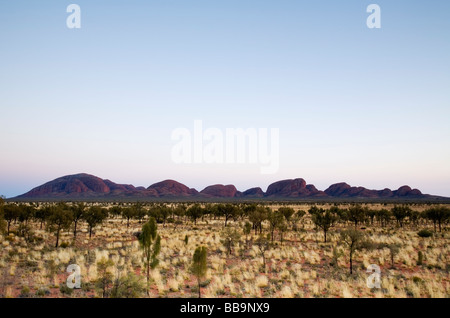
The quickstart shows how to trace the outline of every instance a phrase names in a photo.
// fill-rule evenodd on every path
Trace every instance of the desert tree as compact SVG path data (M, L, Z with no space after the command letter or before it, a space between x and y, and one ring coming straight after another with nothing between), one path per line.
M278 224L278 229L280 236L280 242L282 246L283 244L284 235L288 230L288 226L286 220L282 220L280 224Z
M387 248L389 249L391 261L391 268L394 268L394 261L395 257L400 251L400 244L392 243L393 244L388 244Z
M409 216L409 219L415 228L419 225L420 217L421 217L421 213L419 211L413 210L412 210Z
M151 217L148 222L143 225L141 233L139 237L139 241L143 254L144 264L146 268L147 286L147 292L149 295L150 275L150 269L154 269L159 263L158 256L160 252L161 248L161 239L157 232L157 223L155 218Z
M228 222L230 219L234 219L238 216L239 212L239 208L236 205L228 203L226 204L219 204L217 205L217 209L219 216L223 216L225 219L224 227L226 227Z
M194 253L192 261L191 272L196 276L198 284L198 288L199 298L201 298L201 280L206 276L207 270L207 248L203 246L199 246L201 247L197 247Z
M36 210L35 216L34 216L36 221L40 223L40 229L42 229L44 223L47 222L52 212L52 208L49 206L44 206L46 207L41 207Z
M358 224L359 223L363 222L365 217L365 212L366 210L360 205L353 205L355 206L351 206L346 212L346 219L354 224L355 229L357 228Z
M367 209L366 211L366 215L369 222L370 220L370 225L373 226L374 224L375 217L377 212L376 211L376 210L371 209Z
M109 209L109 214L113 217L111 218L120 217L122 214L122 207L117 205L114 206Z
M327 242L327 233L332 226L333 226L337 219L337 216L328 209L326 210L322 208L311 208L309 211L310 215L311 213L312 220L316 227L322 229L322 230L324 234L324 242Z
M164 227L165 227L167 220L173 213L173 209L165 204L164 205L160 205L160 215L162 220L163 226Z
M108 216L108 212L106 209L99 206L92 206L86 211L85 212L83 218L86 222L88 225L89 234L89 238L93 237L92 236L92 232L95 227L103 223L103 222Z
M406 217L410 217L409 216L411 212L411 208L407 207L409 206L394 206L391 211L397 222L400 227L403 227L403 224Z
M29 223L28 223L30 219L34 218L36 210L34 206L35 205L29 204L31 205L20 204L18 207L18 215L17 220L18 218L19 225L17 229L17 235L20 237L24 238L26 243L31 243L34 239L34 234L32 228Z
M232 229L228 227L222 232L222 235L223 239L221 240L227 252L226 251L227 256L232 254L233 248L239 241L241 236L238 231L234 228Z
M443 231L442 230L440 225L450 218L450 209L449 209L445 207L436 206L428 209L424 212L425 217L433 222L434 226L434 231L436 232L437 223L439 226L439 232Z
M10 226L12 222L18 219L20 211L19 210L18 206L14 204L8 204L3 207L3 214L4 218L7 223L7 232L8 236L10 232Z
M268 214L267 215L267 219L269 223L270 229L271 238L272 244L274 241L274 233L277 228L281 225L284 220L284 218L283 214L282 214L277 211L273 211L270 209Z
M197 220L202 217L203 213L203 208L199 205L201 204L196 203L188 208L186 212L186 214L194 223L196 225Z
M307 213L303 210L298 210L291 218L292 226L292 230L296 231L298 229L297 227L297 223L302 220L303 220L303 218L306 214Z
M78 222L82 219L83 219L86 208L85 204L82 202L80 202L75 205L71 206L72 214L72 221L74 225L73 233L74 239L76 239L77 233L77 228Z
M247 217L254 211L256 210L257 206L257 204L253 203L249 203L251 204L243 204L241 207L244 216Z
M0 233L3 234L6 232L6 221L4 219L4 212L3 208L4 202L3 198L0 195Z
M162 223L164 227L168 218L172 213L172 209L166 205L164 204L160 204L155 206L154 206L149 210L148 214L150 217L154 217L156 219L157 223Z
M378 221L380 226L384 227L390 222L392 213L388 210L386 209L376 210L376 218Z
M107 258L103 258L97 262L97 269L98 277L95 282L95 286L98 291L100 292L103 298L107 298L109 295L113 282L113 274L111 270L111 268L114 264L112 260Z
M263 271L266 272L266 252L270 249L271 245L268 236L265 236L261 234L255 242L258 249L258 251L263 260Z
M255 209L251 211L248 217L250 222L251 222L256 236L258 229L260 234L262 234L262 224L267 218L271 210L269 207L266 207L258 205Z
M346 210L341 208L337 205L333 205L333 206L329 208L330 212L336 216L336 222L345 222L347 219L347 212Z
M4 216L0 214L0 234L4 234L6 231L6 222L3 217Z
M289 223L291 221L292 217L293 216L295 212L293 208L287 207L280 207L278 210L278 212L284 216L286 222Z
M248 236L250 235L252 228L252 226L250 222L248 221L246 221L243 227L243 232L246 237L246 245L248 248L248 241L249 243Z
M394 267L395 261L395 257L399 254L401 247L401 245L397 243L377 243L379 244L373 243L373 247L378 249L382 249L386 248L390 251L389 252L391 263L391 267L392 269L396 267Z
M131 207L126 207L122 209L122 218L126 219L127 221L127 228L129 228L130 220L131 219L132 219L136 216L135 211L136 210Z
M218 213L217 210L216 205L211 203L205 203L203 206L203 210L202 221L204 221L204 219L209 217L210 220L212 220L213 216L214 216Z
M332 251L332 258L330 264L331 266L335 266L337 267L339 262L339 258L343 256L344 254L344 252L340 249L337 248L337 246L333 246Z
M298 217L298 219L302 219L306 214L307 213L303 210L298 210L296 213L296 217Z
M36 210L34 206L33 205L29 205L21 204L18 207L18 215L17 220L22 224L28 224L28 221L33 218L34 218Z
M186 214L186 206L183 204L178 204L173 211L174 215L176 216L178 220L184 218Z
M110 293L110 298L139 298L144 294L146 290L145 285L142 281L142 277L138 276L133 272L128 272L125 276L121 276L119 269L118 273L114 279Z
M349 264L350 274L354 273L353 272L353 264L354 254L359 250L366 249L370 249L372 246L370 242L366 238L365 233L352 227L342 230L340 234L341 238L341 242L348 248L349 252Z
M50 215L48 216L47 229L50 232L54 233L56 237L56 242L55 247L57 248L59 244L59 240L61 231L64 230L69 229L72 222L72 212L68 208L66 204L58 204L55 206L51 207L50 211Z
M147 215L147 210L146 210L141 202L137 202L131 206L131 208L133 211L132 216L140 222L138 223L142 223L142 221Z

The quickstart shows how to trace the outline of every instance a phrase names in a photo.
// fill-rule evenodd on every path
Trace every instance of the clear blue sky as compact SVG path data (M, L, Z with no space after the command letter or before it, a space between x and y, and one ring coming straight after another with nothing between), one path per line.
M250 0L70 1L0 1L0 193L8 197L24 193L33 187L63 175L86 172L121 183L147 186L163 179L175 179L199 190L211 183L233 183L241 190L260 185L264 191L269 183L282 179L301 177L323 190L332 183L345 181L352 185L376 189L387 187L394 189L406 184L428 193L450 196L450 1L327 0L315 1L283 0L272 1ZM277 174L261 175L258 165L176 164L171 161L171 132L178 127L192 129L195 118L202 120L205 127L230 128L280 128L280 165ZM368 29L366 7L373 2L381 6L382 29ZM81 29L68 29L66 8L71 2L81 6Z

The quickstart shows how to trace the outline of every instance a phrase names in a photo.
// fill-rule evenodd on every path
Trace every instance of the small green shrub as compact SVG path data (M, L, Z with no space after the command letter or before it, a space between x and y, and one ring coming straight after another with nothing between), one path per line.
M417 265L419 265L419 266L423 264L423 255L422 251L419 251L418 254L418 258Z
M21 289L20 297L28 297L30 293L30 288L27 286L23 286L22 291Z
M415 276L413 278L413 282L417 284L421 283L422 281L423 280L419 277Z
M36 291L35 295L39 297L42 297L50 295L50 291L46 288L40 287L42 288L40 288Z
M65 284L61 284L59 289L62 294L71 295L73 291L74 290L70 288Z
M69 245L69 243L67 242L62 242L60 245L61 248L67 248Z
M433 236L433 232L429 231L431 230L425 229L423 229L418 232L419 237L420 237L424 238Z

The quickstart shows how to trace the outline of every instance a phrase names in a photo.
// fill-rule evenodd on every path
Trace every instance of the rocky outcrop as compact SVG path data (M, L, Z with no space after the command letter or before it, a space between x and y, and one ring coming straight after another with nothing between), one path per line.
M371 190L360 186L353 187L344 182L331 185L325 191L321 191L311 184L307 184L305 180L300 178L283 180L270 184L265 193L258 187L252 188L242 192L238 191L234 185L225 185L219 184L208 186L200 192L174 180L166 180L153 184L147 188L124 184L118 184L106 179L102 179L92 175L82 173L58 178L35 188L28 192L13 199L49 199L60 200L83 199L111 199L118 200L122 198L131 199L161 198L182 199L191 198L195 200L205 198L262 198L277 200L297 198L359 198L380 199L391 198L397 199L420 198L430 198L430 195L425 195L419 190L405 185L394 191L387 188L380 190Z
M200 194L210 197L215 197L232 198L238 196L240 196L240 191L239 193L234 185L224 185L218 184L216 185L212 185L207 187L201 191L200 190Z
M153 184L146 189L149 190L155 190L159 197L169 196L180 197L193 196L198 194L197 190L189 188L185 185L176 181L172 180L166 180Z
M111 190L107 184L100 178L86 174L78 174L74 175L64 176L37 187L21 196L28 197L44 197L50 195L59 195L72 194L76 195L91 194L108 194Z
M242 193L242 196L245 197L260 198L264 197L264 193L262 189L260 187L256 187L247 190Z
M313 185L307 185L304 179L299 178L297 179L291 179L279 181L274 183L270 184L267 190L265 195L268 197L303 197L324 195Z

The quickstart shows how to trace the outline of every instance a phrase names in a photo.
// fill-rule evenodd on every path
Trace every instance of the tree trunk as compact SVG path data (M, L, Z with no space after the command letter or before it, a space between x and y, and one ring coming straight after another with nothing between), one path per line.
M262 254L263 260L263 267L265 273L266 271L266 264L265 253Z
M77 221L75 221L74 224L74 238L76 238L77 230Z
M56 243L55 248L57 248L59 243L60 228L59 230L58 228L56 235Z
M354 253L350 252L350 274L352 274L352 254Z
M198 277L198 286L199 298L201 298L201 289L200 282L200 278L198 275L197 279Z
M147 262L147 295L150 296L150 289L149 291L150 284L149 279L150 273L149 269L150 271L150 265L148 260Z

